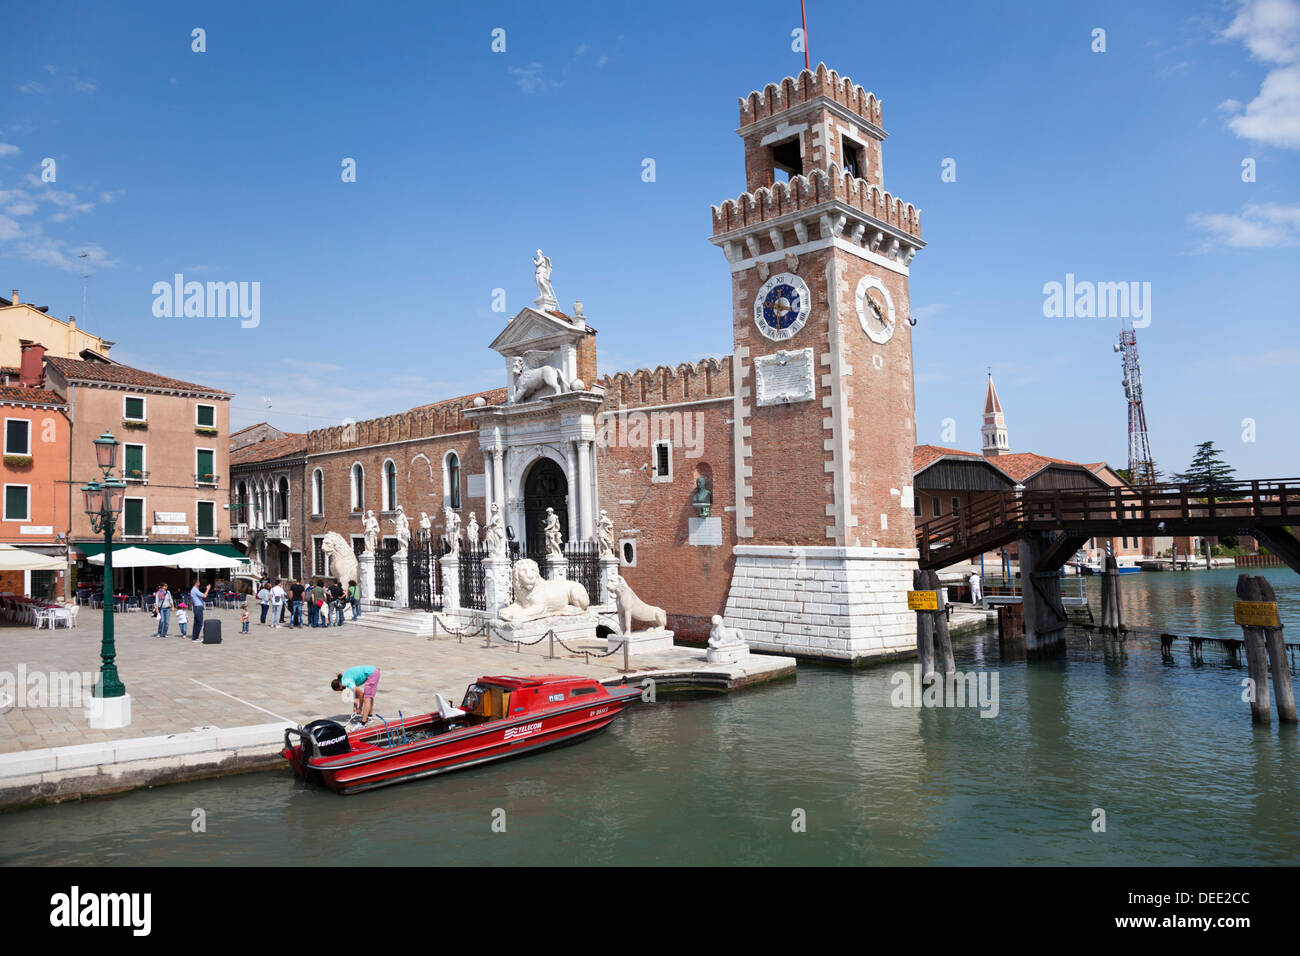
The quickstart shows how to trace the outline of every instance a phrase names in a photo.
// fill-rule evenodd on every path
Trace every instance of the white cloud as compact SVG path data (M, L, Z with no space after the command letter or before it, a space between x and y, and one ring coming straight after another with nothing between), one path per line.
M1228 99L1219 107L1231 115L1227 125L1240 138L1283 148L1300 149L1300 0L1241 0L1236 17L1221 35L1225 38L1243 42L1254 58L1272 66L1262 82L1259 94L1247 104L1243 113L1239 101Z
M1194 214L1189 218L1192 224L1207 234L1206 242L1200 251L1210 251L1220 245L1238 248L1274 248L1300 245L1300 206L1286 206L1274 203L1246 204L1238 214Z
M30 215L36 211L37 205L33 202L26 200L11 203L5 210L15 216L25 216Z
M4 215L0 215L0 241L5 241L14 239L21 235L21 227L16 221Z
M36 95L45 93L46 89L43 85L35 81L28 81L19 86L20 92L27 94Z
M18 154L20 152L19 147L12 144L4 143L0 143L0 157Z
M516 85L526 94L531 94L546 88L547 82L542 75L542 64L534 62L525 67L509 67L508 71L515 79Z
M97 84L91 81L87 81L78 79L73 82L73 89L78 92L85 93L93 93L97 88Z

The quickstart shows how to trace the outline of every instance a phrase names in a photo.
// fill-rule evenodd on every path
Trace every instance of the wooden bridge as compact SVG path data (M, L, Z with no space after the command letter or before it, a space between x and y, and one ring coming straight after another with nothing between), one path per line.
M1037 539L1042 545L1029 563L1022 552L1022 567L1041 573L1056 572L1092 537L1220 536L1250 534L1300 574L1300 544L1289 529L1300 524L1300 479L1233 481L1208 490L1202 486L1164 483L1141 487L1123 486L1096 489L996 492L960 514L919 523L916 530L921 570L934 570L969 559L1019 540Z

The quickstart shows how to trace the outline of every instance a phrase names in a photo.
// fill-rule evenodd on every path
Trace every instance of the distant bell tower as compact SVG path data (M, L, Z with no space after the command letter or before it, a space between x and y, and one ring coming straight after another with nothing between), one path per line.
M774 556L804 569L848 570L847 587L834 593L835 613L798 617L800 634L770 631L771 641L760 638L763 616L733 584L727 607L728 622L746 629L751 645L851 660L886 655L914 642L915 621L905 608L916 560L912 492L912 456L916 435L909 291L910 264L921 247L919 211L883 189L881 105L875 96L822 64L739 100L739 132L744 144L746 192L713 208L713 243L723 249L733 279L736 576L766 575ZM787 584L772 580L770 600L799 601L800 577L786 574Z
M990 371L988 379L983 417L982 434L982 452L985 457L995 457L1010 453L1007 431L1002 407Z

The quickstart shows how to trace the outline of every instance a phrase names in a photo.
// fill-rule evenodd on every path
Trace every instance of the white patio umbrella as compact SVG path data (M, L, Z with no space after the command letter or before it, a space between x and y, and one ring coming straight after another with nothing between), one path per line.
M131 546L126 548L113 550L113 563L114 569L141 567L176 567L175 555L167 555L148 549ZM101 553L87 558L88 563L99 565L104 565L104 555Z
M205 549L196 547L170 556L175 566L188 569L230 569L240 567L245 564L245 560L224 555Z
M8 544L0 544L0 571L37 570L64 570L67 566L66 559L20 549Z

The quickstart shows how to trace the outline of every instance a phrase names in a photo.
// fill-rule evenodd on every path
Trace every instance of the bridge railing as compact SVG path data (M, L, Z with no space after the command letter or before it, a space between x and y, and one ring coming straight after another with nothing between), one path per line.
M1009 533L1024 530L1087 530L1104 537L1127 533L1133 536L1150 535L1161 522L1188 525L1300 525L1300 479L1229 481L1211 487L1195 484L1162 483L1138 487L1125 485L1095 489L1001 492L956 514L923 522L915 527L922 564L928 563L935 552L952 548L954 553L968 554L985 542L1005 540Z

